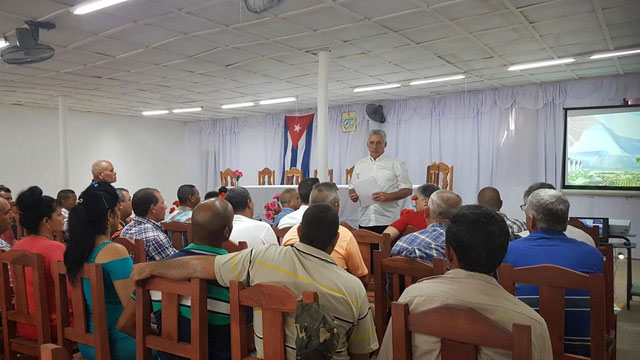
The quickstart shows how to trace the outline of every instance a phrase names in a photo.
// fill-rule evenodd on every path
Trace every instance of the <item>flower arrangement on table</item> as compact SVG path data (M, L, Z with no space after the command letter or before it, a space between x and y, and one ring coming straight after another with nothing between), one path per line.
M239 170L237 169L233 171L232 176L235 180L237 184L241 178L243 177L243 173Z
M280 192L273 197L274 200L264 205L265 213L265 218L270 221L273 221L275 218L283 209L282 205L280 201Z
M179 205L180 207L180 204L178 200L177 200L172 203L173 207L170 208L169 213L170 214L171 214L176 210Z

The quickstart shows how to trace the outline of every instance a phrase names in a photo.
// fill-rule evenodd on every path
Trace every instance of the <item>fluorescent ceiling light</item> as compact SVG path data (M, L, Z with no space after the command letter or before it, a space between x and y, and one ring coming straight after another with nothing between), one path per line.
M401 84L397 83L393 83L395 84L389 84L372 86L364 87L360 87L353 89L353 92L361 92L379 90L401 87Z
M128 0L89 0L71 8L70 9L71 12L77 15L81 15L85 14L104 8L123 2Z
M204 108L200 107L195 107L191 108L186 108L176 109L172 110L173 113L177 113L194 112L200 111Z
M156 115L160 115L167 114L170 112L167 110L154 110L150 111L146 111L142 112L142 115L147 116Z
M466 77L463 73L459 75L448 76L432 78L420 80L411 81L408 85L418 85L437 82L456 80L462 79Z
M569 63L576 61L574 58L563 58L559 59L540 61L532 62L514 65L508 67L508 71L512 71L529 69L543 67L558 65Z
M237 108L254 106L256 104L253 102L242 102L244 103L226 104L221 106L222 109L228 109Z
M640 49L630 49L626 50L623 50L613 51L595 54L589 57L589 59L599 59L604 58L621 56L635 54L640 53Z
M5 47L9 45L9 43L6 39L2 38L0 38L0 48L1 48Z
M291 102L295 101L298 99L295 97L285 97L287 98L283 98L273 99L263 100L259 101L259 104L262 105L266 105L282 103Z

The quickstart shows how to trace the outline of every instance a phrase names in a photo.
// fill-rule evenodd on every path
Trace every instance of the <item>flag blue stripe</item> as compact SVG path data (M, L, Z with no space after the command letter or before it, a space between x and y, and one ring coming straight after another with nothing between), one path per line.
M296 148L291 147L290 150L291 154L290 167L294 167L298 168L298 150L297 146Z
M303 177L306 178L310 177L309 170L310 156L312 139L313 123L313 119L307 128L305 136L306 136L305 148L302 160L301 167L303 173Z
M284 146L283 157L282 166L281 181L281 185L284 185L285 181L286 160L287 156L288 148L288 130L286 121L285 120L284 127Z

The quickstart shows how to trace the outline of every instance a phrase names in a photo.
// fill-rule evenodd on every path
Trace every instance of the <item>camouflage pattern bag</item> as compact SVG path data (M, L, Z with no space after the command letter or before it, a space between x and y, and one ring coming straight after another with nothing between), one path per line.
M320 360L331 359L337 348L340 338L336 321L331 315L323 312L318 303L310 303L306 304L299 300L297 307L295 322L297 332L295 341L296 349L296 359L311 360Z

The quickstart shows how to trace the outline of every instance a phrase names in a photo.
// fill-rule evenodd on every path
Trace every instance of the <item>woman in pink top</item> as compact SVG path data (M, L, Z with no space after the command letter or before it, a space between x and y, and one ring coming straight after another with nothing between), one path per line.
M48 304L52 336L55 340L56 328L55 324L56 314L52 263L56 261L62 261L65 250L65 246L61 242L53 241L53 234L63 230L63 216L60 207L56 206L56 201L51 197L44 195L41 189L34 185L19 194L16 201L20 212L19 224L26 229L28 236L14 243L13 250L24 250L42 255L45 262L46 293ZM34 291L31 271L28 268L25 272L29 313L35 313ZM17 329L20 336L33 340L37 340L36 326L18 323Z

